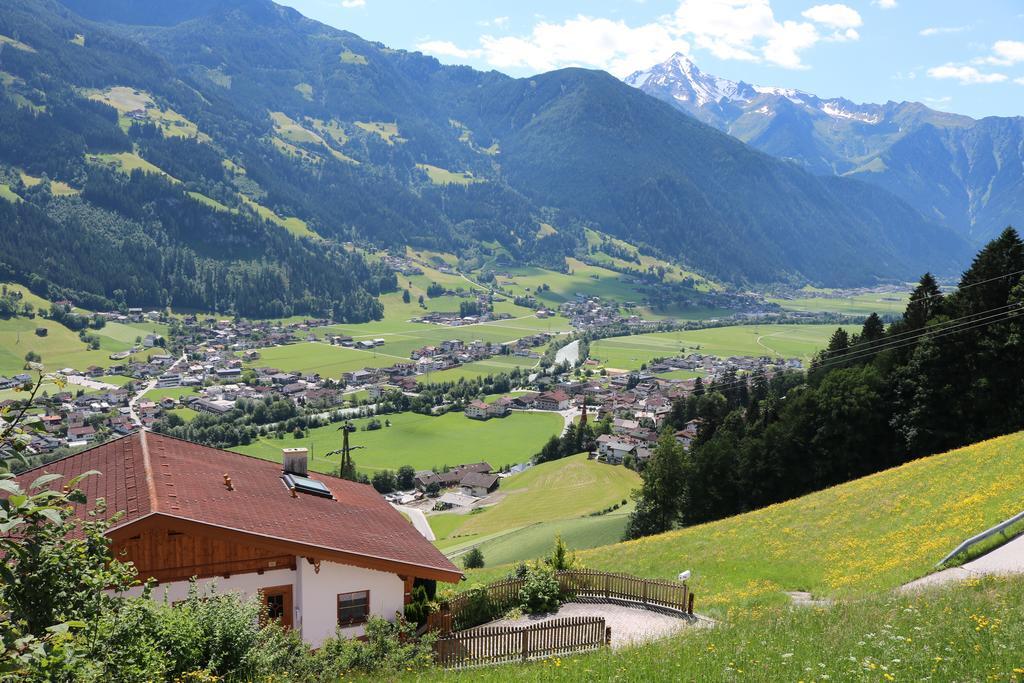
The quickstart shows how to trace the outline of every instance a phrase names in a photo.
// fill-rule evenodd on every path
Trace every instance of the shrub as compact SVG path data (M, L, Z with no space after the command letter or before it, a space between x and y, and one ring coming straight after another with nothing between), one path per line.
M556 612L559 606L559 586L554 570L547 566L537 564L529 568L523 585L520 591L520 606L523 611L530 614L538 614Z
M335 637L326 640L318 650L304 660L296 672L296 680L321 681L336 681L344 679L349 672L368 673L380 677L389 674L426 668L433 663L433 636L429 634L418 640L415 636L415 627L402 619L393 624L378 617L371 617L366 627L365 641L347 638L338 633Z
M483 568L485 565L485 561L483 553L479 547L475 547L468 551L463 560L463 565L465 569L474 569Z

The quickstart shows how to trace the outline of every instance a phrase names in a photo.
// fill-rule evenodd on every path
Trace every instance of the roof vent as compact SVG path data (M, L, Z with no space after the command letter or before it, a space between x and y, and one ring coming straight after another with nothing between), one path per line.
M284 474L292 474L304 477L308 475L308 449L299 447L297 448L286 448L282 449L283 461L283 470Z

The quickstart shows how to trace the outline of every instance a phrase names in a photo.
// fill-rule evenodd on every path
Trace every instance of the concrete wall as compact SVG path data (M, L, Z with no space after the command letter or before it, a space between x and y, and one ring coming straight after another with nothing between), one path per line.
M404 584L398 575L325 561L321 562L320 571L316 573L313 566L303 558L299 558L297 571L298 577L295 600L304 640L317 648L325 639L334 635L337 627L337 594L365 590L370 590L370 613L393 622L396 613L404 610ZM365 633L364 625L356 625L342 629L341 634L347 637L358 637Z

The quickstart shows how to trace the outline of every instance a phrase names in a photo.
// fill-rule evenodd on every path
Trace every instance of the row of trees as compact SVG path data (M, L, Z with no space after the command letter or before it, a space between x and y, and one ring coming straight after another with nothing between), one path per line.
M1024 244L1014 230L1008 229L980 251L953 294L943 294L932 275L926 273L911 296L902 319L886 328L876 315L869 316L856 335L839 329L807 373L723 380L675 404L668 429L677 429L694 417L702 420L695 441L687 452L670 437L662 438L643 474L644 482L627 535L633 537L663 531L679 524L694 524L754 509L918 458L1024 428Z

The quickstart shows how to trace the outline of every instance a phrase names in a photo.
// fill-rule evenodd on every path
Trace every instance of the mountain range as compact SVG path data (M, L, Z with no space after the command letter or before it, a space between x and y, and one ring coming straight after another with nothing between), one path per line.
M0 275L110 301L184 305L249 313L322 313L355 320L379 314L367 301L395 281L342 244L395 248L411 245L454 252L472 265L534 264L564 270L565 257L586 249L585 228L598 229L725 281L740 283L803 282L841 286L911 278L928 269L951 274L969 257L967 241L880 187L854 179L817 175L755 149L600 71L565 69L522 79L440 63L431 56L394 49L321 24L267 0L191 0L170 5L138 0L1 0L0 59L0 182L17 198L0 204L6 228L0 235Z
M860 179L894 193L927 217L948 226L974 243L985 242L1010 224L1020 225L1024 216L1024 117L990 117L979 119L935 110L916 102L888 102L884 104L858 104L843 98L822 98L799 90L752 85L704 74L690 58L678 53L664 62L626 77L625 82L773 156L795 161L813 173Z

